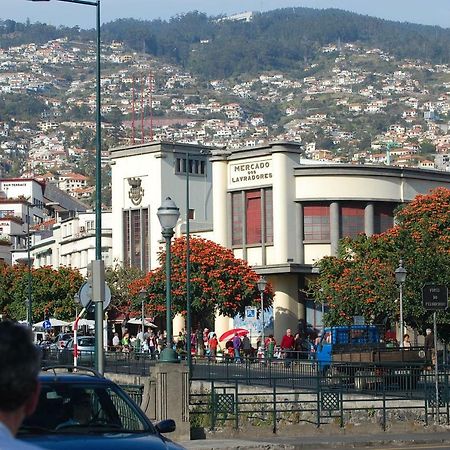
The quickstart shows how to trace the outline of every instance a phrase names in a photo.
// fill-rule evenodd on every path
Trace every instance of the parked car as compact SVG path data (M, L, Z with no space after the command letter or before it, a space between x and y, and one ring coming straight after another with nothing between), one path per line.
M77 336L77 346L78 364L83 365L92 366L94 362L95 348L95 336ZM58 359L61 364L72 364L74 355L74 339L75 338L71 337L66 344L65 347L61 349Z
M54 340L55 348L59 350L63 349L67 344L69 340L73 338L73 335L70 333L59 333L55 338Z
M73 373L59 373L54 369L48 368L53 372L40 375L41 390L36 412L24 421L18 433L18 438L31 444L47 449L82 450L94 448L98 450L129 450L150 449L183 450L181 446L164 437L161 433L168 433L175 430L175 422L169 419L153 425L143 412L120 387L113 382L93 372L89 374Z

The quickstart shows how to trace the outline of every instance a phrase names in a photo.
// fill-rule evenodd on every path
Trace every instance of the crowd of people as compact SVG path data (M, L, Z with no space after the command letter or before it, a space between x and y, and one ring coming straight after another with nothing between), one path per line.
M321 341L327 342L331 336L314 335L298 332L294 334L291 329L287 329L280 342L276 342L273 334L264 337L264 343L261 336L257 338L256 343L252 344L248 333L234 333L221 342L215 332L206 328L202 329L199 327L190 334L191 351L193 356L206 357L213 361L222 360L234 361L238 363L248 358L269 360L280 359L314 359L314 354ZM152 359L157 359L166 345L167 340L165 331L156 331L150 327L143 335L142 331L132 336L125 327L121 338L117 332L113 335L111 350L126 353L134 352L149 353ZM188 337L186 331L183 330L173 337L172 347L183 359L187 354L187 347ZM425 339L425 347L432 349L434 345L432 331L428 329ZM406 349L411 347L410 335L405 334L401 343L396 344ZM391 341L386 340L387 348Z
M307 335L295 334L289 328L278 345L272 333L264 337L264 343L261 336L252 344L248 333L231 333L229 337L220 342L216 333L206 328L197 328L190 335L191 352L193 356L206 357L213 361L221 359L230 361L241 362L247 358L258 359L308 359L314 350L314 340ZM166 345L167 339L165 331L155 331L149 328L143 335L142 331L133 336L126 328L122 330L121 337L118 332L114 333L110 347L112 351L127 353L134 352L149 353L152 359L157 359ZM188 337L186 331L183 330L173 337L172 347L181 357L185 357L188 351L187 347Z

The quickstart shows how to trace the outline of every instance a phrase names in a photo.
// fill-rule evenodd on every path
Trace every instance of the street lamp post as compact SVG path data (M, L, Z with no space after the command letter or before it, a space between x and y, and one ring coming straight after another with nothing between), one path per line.
M56 0L61 2L91 6L96 7L96 158L95 175L96 181L95 204L95 254L97 262L102 260L102 252L101 235L102 231L101 208L102 199L101 190L102 183L101 180L101 68L100 53L101 49L100 30L101 23L100 16L100 0ZM95 344L95 353L96 369L103 374L103 305L104 297L94 301L95 307L95 333L96 337ZM28 0L34 2L49 1L51 0ZM102 283L103 280L101 276L97 283ZM103 292L100 287L95 291Z
M192 326L191 319L190 285L190 208L189 175L189 153L187 150L185 154L186 164L186 342L187 360L189 371L189 377L191 373L192 352L191 347L191 330Z
M185 154L186 184L186 260L186 343L187 359L189 370L189 374L191 374L192 353L191 344L192 319L190 295L190 238L190 171L190 153L186 149ZM199 153L203 155L208 153L202 149Z
M27 246L27 272L28 280L27 278L28 288L27 313L27 321L30 328L31 328L33 324L32 315L32 270L31 253L30 230L30 220L31 222L30 213L30 206L34 206L34 204L27 203Z
M264 335L264 325L265 327L264 318L264 293L267 283L267 279L266 281L265 277L261 276L258 281L257 283L258 289L260 293L261 313L262 332L261 333L261 345L264 349L265 348Z
M144 341L145 327L145 310L144 308L145 304L144 304L146 297L147 294L145 289L143 288L142 288L139 294L141 299L141 330L142 334L141 345L141 352Z
M399 262L399 267L395 270L395 274L396 282L399 286L399 296L400 318L400 346L403 347L404 324L403 315L403 285L406 280L407 270L403 266L403 262L401 259Z
M174 228L180 215L179 209L170 197L167 197L158 209L157 215L162 228L162 235L165 239L166 243L166 341L166 348L161 352L160 361L165 362L178 362L178 358L176 353L172 347L172 327L171 306L172 302L171 283L171 239L174 234Z

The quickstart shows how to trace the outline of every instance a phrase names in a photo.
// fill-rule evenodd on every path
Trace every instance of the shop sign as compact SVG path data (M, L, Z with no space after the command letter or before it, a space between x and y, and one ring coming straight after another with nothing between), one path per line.
M263 160L254 160L243 163L231 163L229 166L229 189L272 184L272 163L271 159L265 159Z

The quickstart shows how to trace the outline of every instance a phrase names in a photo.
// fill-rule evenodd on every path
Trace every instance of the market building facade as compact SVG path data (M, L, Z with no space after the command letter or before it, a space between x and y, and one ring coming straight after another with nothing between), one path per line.
M236 257L244 259L260 274L265 276L273 284L275 295L272 315L275 337L279 339L287 328L296 329L300 320L314 324L320 323L321 308L306 298L305 291L309 277L314 276L314 263L324 256L337 254L339 238L364 233L368 236L385 231L394 224L394 210L400 205L439 186L450 188L450 173L390 166L381 166L305 164L301 159L301 150L298 144L284 142L237 150L213 149L184 144L154 142L115 149L111 151L112 171L113 259L122 263L137 266L146 271L157 266L157 255L162 243L161 230L156 214L158 208L166 197L172 197L182 213L175 234L182 235L185 229L187 208L186 193L186 170L189 170L189 204L190 230L193 235L205 237L233 250ZM216 317L215 330L219 333L233 327L233 318ZM184 326L178 317L174 324L175 329Z

